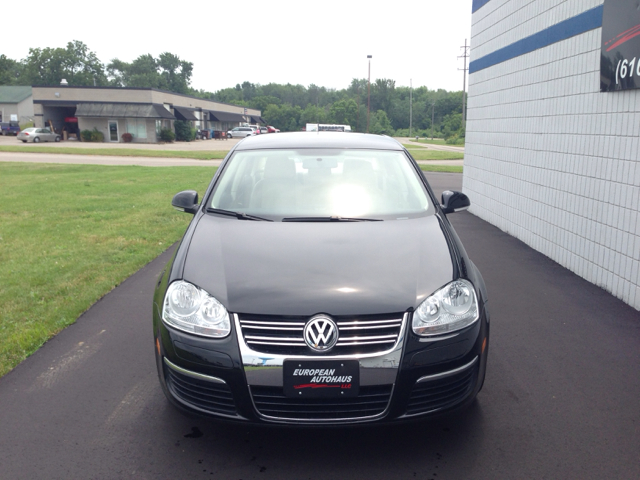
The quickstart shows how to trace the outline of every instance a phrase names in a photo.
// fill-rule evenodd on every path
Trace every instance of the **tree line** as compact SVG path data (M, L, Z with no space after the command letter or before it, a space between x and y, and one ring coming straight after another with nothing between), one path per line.
M368 79L353 79L348 87L340 90L321 87L313 84L308 86L271 83L264 85L247 82L213 92L191 88L193 63L180 59L177 55L167 52L162 53L156 58L149 54L139 56L130 63L115 58L105 65L82 41L73 40L64 48L30 48L27 57L21 60L13 60L0 53L0 85L58 85L63 78L72 86L105 86L154 88L259 109L267 122L283 131L299 131L308 123L349 124L354 131L403 136L409 136L411 102L413 135L442 137L453 143L464 137L464 126L462 120L462 91L430 90L425 86L412 89L396 85L392 79L376 79L370 83L370 104L368 109Z

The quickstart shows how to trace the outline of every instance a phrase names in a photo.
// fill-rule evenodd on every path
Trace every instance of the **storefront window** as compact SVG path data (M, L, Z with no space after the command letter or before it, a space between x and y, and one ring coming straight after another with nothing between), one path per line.
M147 139L146 126L146 120L142 119L127 119L127 132L132 134L136 138Z

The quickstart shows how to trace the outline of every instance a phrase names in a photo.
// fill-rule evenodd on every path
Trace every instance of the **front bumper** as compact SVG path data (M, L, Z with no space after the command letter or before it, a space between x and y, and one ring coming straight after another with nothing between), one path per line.
M327 356L291 356L267 354L254 351L242 339L238 317L234 315L234 328L227 338L220 340L208 340L169 328L160 320L158 310L154 309L157 365L161 384L168 399L179 408L188 412L228 420L266 424L341 425L410 420L438 414L460 407L474 399L483 384L488 351L489 321L487 312L483 307L479 321L453 335L432 339L418 338L410 329L411 313L404 314L401 334L393 348L376 354L335 357ZM357 397L304 399L285 397L283 386L283 360L336 360L342 358L359 361L360 370L360 390Z

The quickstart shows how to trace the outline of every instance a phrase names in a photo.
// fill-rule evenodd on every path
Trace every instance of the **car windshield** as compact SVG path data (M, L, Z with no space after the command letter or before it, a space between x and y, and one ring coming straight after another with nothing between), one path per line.
M400 219L424 215L433 210L429 197L421 180L405 154L401 151L317 149L295 150L238 151L232 156L216 184L208 207L274 219L362 218L379 220Z

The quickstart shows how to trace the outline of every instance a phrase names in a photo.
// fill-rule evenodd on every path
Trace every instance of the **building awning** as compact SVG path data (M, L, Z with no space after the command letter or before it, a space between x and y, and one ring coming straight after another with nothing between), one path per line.
M173 106L174 112L177 119L187 121L197 121L198 119L192 112L191 110L185 107L181 107Z
M210 119L214 121L225 122L244 122L245 120L243 116L239 114L227 112L209 111L210 115Z
M81 103L77 105L75 117L97 117L120 118L157 118L174 119L175 117L161 105L151 104L107 103Z
M258 116L251 116L251 119L252 123L256 123L254 124L261 123L265 124L267 123L262 117Z

